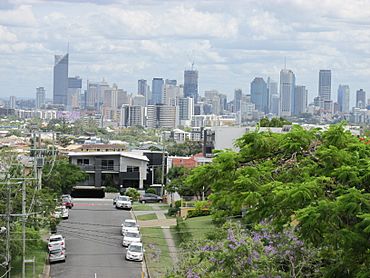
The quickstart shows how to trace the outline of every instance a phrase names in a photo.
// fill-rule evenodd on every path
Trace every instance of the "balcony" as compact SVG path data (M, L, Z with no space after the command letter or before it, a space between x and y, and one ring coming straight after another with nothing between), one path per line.
M114 166L108 165L110 166L96 165L77 165L79 166L81 170L88 172L90 171L91 172L99 171L104 172L120 172L120 167L117 165L112 165Z

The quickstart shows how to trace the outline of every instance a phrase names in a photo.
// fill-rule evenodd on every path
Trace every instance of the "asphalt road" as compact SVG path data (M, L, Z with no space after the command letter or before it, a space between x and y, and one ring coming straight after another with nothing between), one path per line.
M58 233L62 234L66 240L66 251L67 257L65 262L51 264L51 277L54 278L79 278L121 277L134 278L141 277L141 272L142 264L139 262L131 262L125 260L126 249L122 246L122 237L120 233L120 228L124 219L131 218L130 212L125 210L117 210L112 205L112 200L106 199L74 199L74 207L69 212L69 219L62 221L58 227Z

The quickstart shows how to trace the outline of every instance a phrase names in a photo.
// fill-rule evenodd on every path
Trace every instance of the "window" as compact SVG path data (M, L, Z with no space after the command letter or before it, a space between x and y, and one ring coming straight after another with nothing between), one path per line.
M112 160L102 160L102 170L113 170L114 168L114 161Z
M89 159L77 159L77 165L89 165Z
M137 166L127 166L127 172L139 172L139 167Z

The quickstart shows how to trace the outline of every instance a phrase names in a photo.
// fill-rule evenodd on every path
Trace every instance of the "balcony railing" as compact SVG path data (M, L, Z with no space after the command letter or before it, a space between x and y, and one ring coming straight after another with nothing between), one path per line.
M106 166L100 165L77 165L82 169L80 170L89 171L107 171L118 172L120 171L120 167L117 165L110 166L104 165Z

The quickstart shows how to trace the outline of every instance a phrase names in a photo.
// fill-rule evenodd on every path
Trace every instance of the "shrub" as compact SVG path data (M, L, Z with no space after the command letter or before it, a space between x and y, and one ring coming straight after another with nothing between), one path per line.
M179 212L180 208L176 207L170 207L168 210L168 214L169 216L173 216L177 214Z
M132 201L138 201L140 196L140 193L134 188L127 188L125 192L125 195L131 197Z
M156 194L157 194L157 191L153 188L148 188L148 190L147 188L145 192L147 193Z
M186 241L191 240L192 236L187 224L181 217L177 217L177 224L175 228L180 243L182 243Z
M196 210L189 210L187 216L187 218L191 218L195 217L204 216L210 215L210 210L206 209L199 210L195 209Z
M105 192L110 193L118 193L119 191L120 190L116 187L112 186L108 186L105 188Z
M175 200L175 208L180 208L182 205L182 201L181 200L177 200L176 202Z

